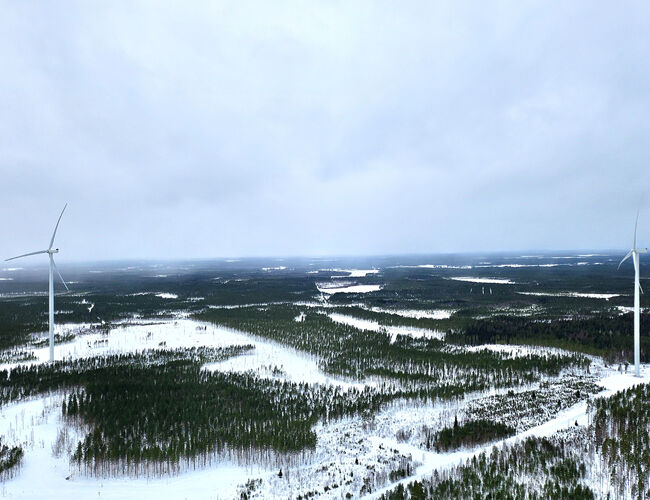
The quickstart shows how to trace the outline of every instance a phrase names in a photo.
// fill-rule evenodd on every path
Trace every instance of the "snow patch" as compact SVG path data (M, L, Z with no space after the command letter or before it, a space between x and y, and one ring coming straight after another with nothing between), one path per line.
M330 284L320 283L316 285L319 292L330 295L337 293L368 293L378 291L382 289L382 285L361 285L339 286L326 286Z
M490 278L468 277L452 277L447 279L459 281L479 283L494 284L514 284L516 283L509 279L497 278Z
M302 312L294 318L294 321L298 322L302 322L305 320L306 314L303 312Z
M365 277L370 274L375 274L379 273L379 270L373 269L368 270L350 269L325 269L321 271L340 272L344 272L349 274L346 276L333 276L330 278L356 278Z
M620 296L620 294L589 293L571 292L516 292L523 295L538 296L548 296L563 297L586 298L593 298L609 300L611 298Z
M440 320L450 318L455 311L453 310L416 310L394 309L375 307L362 306L363 308L373 312L391 314L397 315L410 318L419 319L426 318Z
M522 268L545 267L570 266L574 264L568 264L550 263L548 264L498 264L482 265L478 265L475 267L484 268Z
M392 266L395 268L414 268L435 269L472 269L472 265L459 265L437 264L421 264L417 265L406 265Z
M398 335L403 335L415 338L433 338L442 339L444 336L444 332L420 328L401 326L382 325L375 321L357 318L343 314L337 313L329 313L328 317L334 321L340 323L355 327L356 329L388 333L391 338L391 343L395 341Z

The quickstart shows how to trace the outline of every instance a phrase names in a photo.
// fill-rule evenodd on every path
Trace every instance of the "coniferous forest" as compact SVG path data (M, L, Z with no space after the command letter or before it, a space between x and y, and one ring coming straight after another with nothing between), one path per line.
M24 451L21 446L9 446L0 440L0 477L3 481L9 479L19 472L19 468L22 462Z

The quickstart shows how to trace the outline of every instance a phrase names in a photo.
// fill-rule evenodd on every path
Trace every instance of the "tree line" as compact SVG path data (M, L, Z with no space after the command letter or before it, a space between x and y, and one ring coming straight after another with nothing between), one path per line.
M607 357L611 361L631 360L633 353L632 330L633 321L631 313L617 315L600 314L594 317L561 319L543 319L515 316L499 315L473 321L462 330L448 332L446 340L459 345L480 345L490 343L540 345L564 348ZM641 320L641 360L647 363L650 350L650 313L643 313Z

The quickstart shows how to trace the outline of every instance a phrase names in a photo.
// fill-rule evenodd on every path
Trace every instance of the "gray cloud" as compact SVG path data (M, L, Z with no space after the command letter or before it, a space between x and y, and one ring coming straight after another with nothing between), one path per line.
M0 253L10 255L45 243L63 202L71 203L61 228L62 259L297 254L510 250L536 248L626 248L639 199L649 191L650 73L650 8L646 2L570 2L564 5L541 2L417 2L406 5L388 2L196 2L189 6L171 2L0 2L0 172L3 185ZM650 197L645 199L639 234L650 233Z

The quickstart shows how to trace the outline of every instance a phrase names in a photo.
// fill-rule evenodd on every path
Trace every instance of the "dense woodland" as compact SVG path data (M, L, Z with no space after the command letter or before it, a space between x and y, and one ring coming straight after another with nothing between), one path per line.
M9 446L1 441L3 440L0 437L0 479L3 481L12 477L17 473L22 463L24 452L22 446Z
M615 489L635 498L642 499L650 498L650 385L642 384L630 389L619 392L608 398L597 398L593 405L593 421L595 449L603 458L603 464L610 473L609 477Z
M5 298L0 304L0 349L6 349L26 343L29 339L29 335L33 333L43 332L48 329L46 311L47 313L47 296L24 299L9 299Z
M500 422L485 419L471 420L459 424L456 417L453 426L446 427L437 432L428 439L426 443L426 448L430 450L433 449L437 452L447 452L451 450L455 450L461 447L474 447L479 445L515 435L516 429Z
M31 396L48 392L77 386L90 378L98 377L109 367L150 367L158 364L179 361L198 363L216 362L246 352L252 346L230 346L223 348L210 348L202 347L177 350L150 350L138 353L129 353L109 356L77 359L73 361L56 361L51 364L19 365L9 370L0 370L0 404L21 400Z
M477 345L489 343L523 344L552 346L604 356L612 362L633 359L633 346L631 339L633 318L631 313L626 314L602 315L586 318L580 318L545 320L524 317L500 315L472 322L461 332L450 332L446 338L450 342L467 345ZM643 313L641 317L641 362L647 362L650 351L650 313Z

